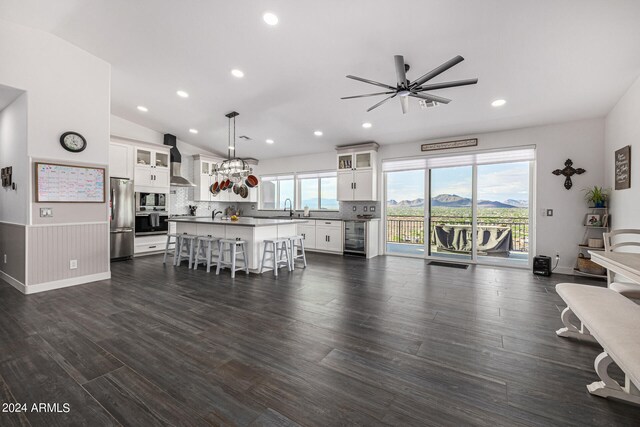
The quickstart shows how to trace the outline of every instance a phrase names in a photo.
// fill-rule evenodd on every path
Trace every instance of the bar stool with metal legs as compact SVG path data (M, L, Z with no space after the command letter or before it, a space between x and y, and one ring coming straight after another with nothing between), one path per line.
M198 236L196 245L194 258L193 269L196 270L201 261L206 266L206 270L209 274L212 263L213 264L212 260L214 256L214 249L218 249L218 242L220 239L216 237L212 237L210 234L206 236Z
M175 264L179 247L179 243L178 243L180 234L175 233L167 233L167 239L164 253L163 264L166 264L168 254L169 255L173 256L173 264ZM173 252L174 253L170 254L170 245L174 244ZM176 241L170 241L173 237Z
M271 261L275 277L278 276L278 269L282 266L286 266L290 272L292 268L291 266L290 251L289 246L290 240L287 238L264 240L264 247L262 260L260 268L260 275L262 272L264 267L270 267L264 264L268 261ZM267 259L267 254L271 254L271 257Z
M219 275L221 268L230 267L231 271L231 277L235 278L235 271L244 270L248 276L249 273L248 262L248 254L245 240L227 239L218 239L218 259L216 271L216 275ZM242 256L243 266L237 266L237 255L241 254ZM227 252L229 255L229 260L226 259ZM238 252L238 247L240 248L240 252Z
M307 265L304 244L304 235L295 235L297 236L290 237L289 241L291 253L290 260L291 266L291 270L295 270L295 263L296 259L302 259L304 267L305 269Z
M175 266L179 266L184 259L188 260L188 265L190 269L192 266L195 249L195 244L198 236L185 233L179 235L178 239L178 243L179 247L176 260Z

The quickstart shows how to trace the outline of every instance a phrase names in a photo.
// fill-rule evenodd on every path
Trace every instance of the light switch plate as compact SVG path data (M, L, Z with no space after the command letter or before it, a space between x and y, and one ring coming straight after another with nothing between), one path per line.
M353 206L352 209L354 212L357 210L357 206Z
M553 209L546 209L546 216L553 216Z
M70 260L69 267L71 269L77 269L78 267L78 265L77 260Z
M368 207L366 206L364 206L363 209L364 212L367 212L368 211Z
M53 216L52 212L52 208L40 208L40 217L51 217Z

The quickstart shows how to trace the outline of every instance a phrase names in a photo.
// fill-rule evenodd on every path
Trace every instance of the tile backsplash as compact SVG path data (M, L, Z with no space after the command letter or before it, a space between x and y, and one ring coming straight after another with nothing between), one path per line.
M288 213L284 211L263 211L257 209L258 203L235 203L213 202L194 202L194 188L188 187L173 187L170 192L170 214L188 214L189 210L188 206L193 205L197 206L196 216L210 216L213 210L220 210L225 211L226 208L232 207L236 210L241 209L243 216L265 217L282 216ZM358 214L373 215L374 218L380 218L381 206L381 202L339 202L339 211L311 211L311 218L321 218L356 219ZM182 159L181 171L184 176L194 182L194 159L190 156L183 156ZM295 210L295 216L302 216L303 210ZM374 207L374 212L371 211L371 207Z

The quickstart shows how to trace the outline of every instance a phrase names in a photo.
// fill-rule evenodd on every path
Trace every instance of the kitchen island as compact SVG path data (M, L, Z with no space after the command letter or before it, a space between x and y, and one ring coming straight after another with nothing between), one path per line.
M236 221L221 219L212 219L208 217L170 218L168 221L176 223L176 232L180 234L185 233L204 236L210 235L214 237L232 239L240 239L246 241L247 245L249 270L254 273L259 272L265 240L296 236L296 224L307 223L306 219L277 219L255 218L240 218Z

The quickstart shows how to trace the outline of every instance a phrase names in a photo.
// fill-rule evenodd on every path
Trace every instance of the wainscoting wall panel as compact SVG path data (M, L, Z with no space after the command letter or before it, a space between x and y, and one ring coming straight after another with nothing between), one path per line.
M23 284L25 283L25 225L2 222L0 222L0 270ZM7 257L5 265L4 259L5 253Z
M33 285L78 277L104 273L109 271L109 236L108 223L69 224L40 226L32 226L28 228L28 256L29 260L28 275L28 285ZM70 269L70 260L77 260L77 269Z

